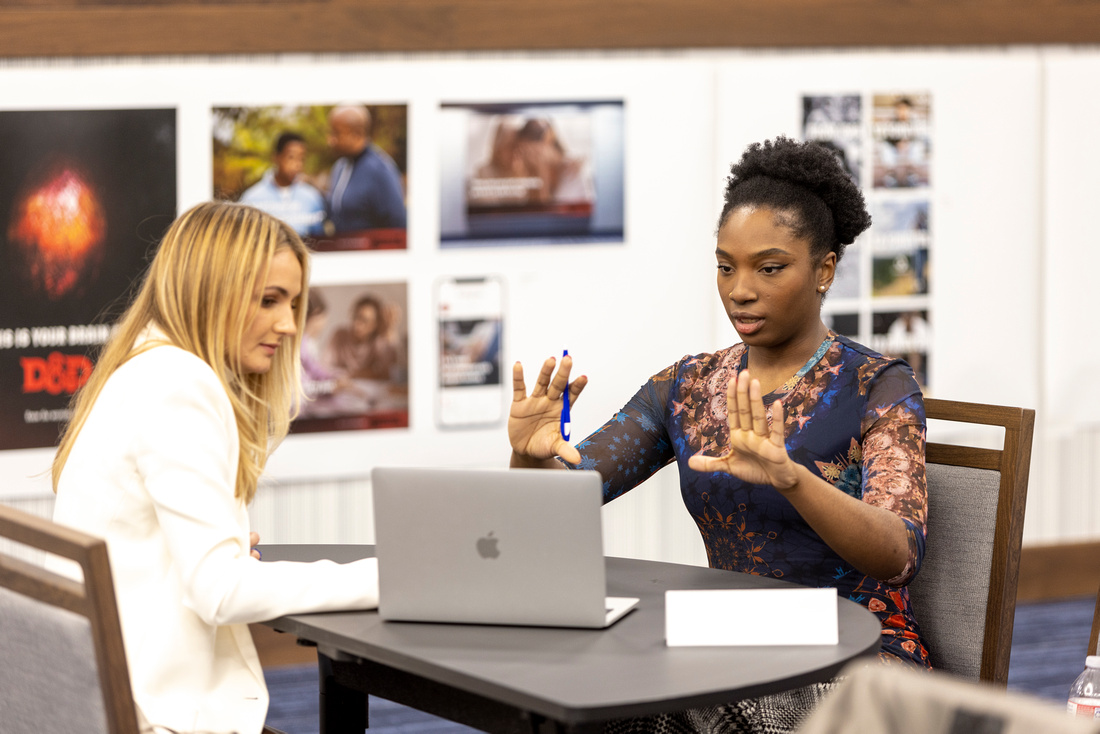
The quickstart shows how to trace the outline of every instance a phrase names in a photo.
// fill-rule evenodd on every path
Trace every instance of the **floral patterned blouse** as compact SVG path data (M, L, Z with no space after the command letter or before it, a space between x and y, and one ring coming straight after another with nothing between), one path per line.
M688 468L688 458L701 450L716 456L728 442L726 385L746 365L747 347L741 343L715 353L688 356L651 378L617 415L577 446L583 458L575 468L598 470L603 478L605 503L632 489L668 463L677 460L684 503L699 527L711 567L774 577L813 587L837 587L838 593L864 605L879 618L884 632L880 656L929 668L928 654L911 609L906 585L918 571L924 551L927 504L924 460L925 420L922 396L910 368L902 361L886 358L832 331L817 352L797 374L764 399L765 406L782 399L785 409L786 448L791 458L849 495L897 513L906 525L909 544L908 564L899 576L884 582L862 574L838 556L807 524L789 502L771 486L749 484L724 473L701 473Z

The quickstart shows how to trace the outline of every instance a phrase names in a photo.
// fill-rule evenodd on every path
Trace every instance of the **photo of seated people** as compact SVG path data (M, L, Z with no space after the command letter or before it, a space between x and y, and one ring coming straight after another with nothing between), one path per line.
M287 106L215 108L211 111L214 158L214 198L250 204L287 222L299 235L308 239L314 251L393 249L405 249L407 220L406 199L406 107L402 105L366 105L358 103L344 103L332 106Z
M405 283L385 283L368 285L328 285L311 287L301 345L301 368L306 401L291 428L294 433L340 430L403 427L408 426L408 335Z

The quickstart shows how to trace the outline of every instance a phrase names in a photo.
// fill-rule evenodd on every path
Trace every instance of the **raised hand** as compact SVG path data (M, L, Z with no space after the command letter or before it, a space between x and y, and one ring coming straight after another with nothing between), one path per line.
M522 365L518 361L513 368L513 399L510 410L508 425L509 438L514 454L513 466L516 458L532 465L559 457L575 465L581 460L579 452L561 437L560 422L563 405L562 395L568 388L571 407L587 383L587 378L582 376L569 383L569 377L572 365L572 357L563 356L559 370L554 374L556 360L552 357L545 360L530 394L527 394Z
M727 385L727 408L730 439L728 450L720 456L713 457L697 454L689 458L689 467L700 472L724 472L751 483L772 485L781 491L794 487L798 480L796 464L787 455L784 438L784 411L781 401L775 401L771 408L771 426L768 425L768 414L764 407L759 382L751 377L747 370L743 370Z

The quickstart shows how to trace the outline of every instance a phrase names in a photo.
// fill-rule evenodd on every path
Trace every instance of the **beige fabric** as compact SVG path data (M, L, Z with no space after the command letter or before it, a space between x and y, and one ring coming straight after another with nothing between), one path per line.
M0 587L0 730L7 734L107 734L107 724L90 625L85 617L35 600Z
M999 471L929 464L926 468L928 491L928 513L926 551L919 573L908 586L913 611L928 647L933 668L975 680L979 680L1000 481Z
M797 732L801 734L1100 734L1100 721L1076 719L1067 714L1063 706L1019 693L1012 693L991 685L975 683L942 673L932 673L896 666L882 666L857 663L841 672L845 679Z

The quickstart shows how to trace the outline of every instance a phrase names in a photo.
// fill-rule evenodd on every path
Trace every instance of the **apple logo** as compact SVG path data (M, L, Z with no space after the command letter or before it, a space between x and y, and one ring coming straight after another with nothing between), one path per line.
M491 530L487 536L478 539L476 545L478 554L483 558L495 559L501 554L497 546L499 539L494 536Z

